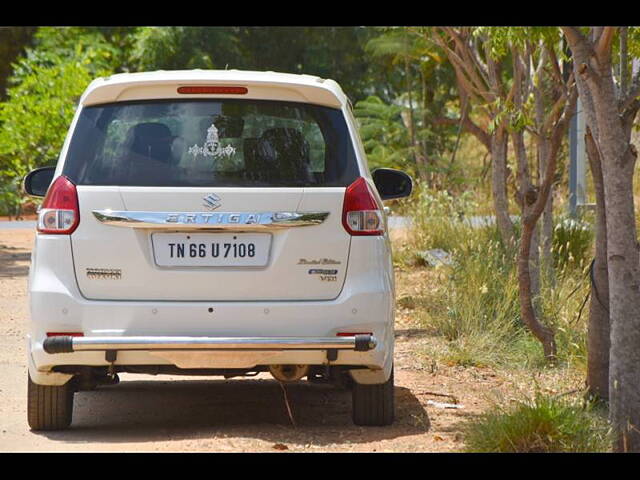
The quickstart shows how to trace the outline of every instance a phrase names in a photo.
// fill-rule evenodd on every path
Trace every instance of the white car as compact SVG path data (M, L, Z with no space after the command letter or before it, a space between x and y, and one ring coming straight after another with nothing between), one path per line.
M31 323L28 336L28 423L33 430L63 429L71 425L74 392L118 382L118 373L248 376L267 371L281 382L299 381L328 382L353 389L353 421L359 425L387 425L393 423L394 282L390 246L382 200L407 196L413 187L410 176L392 169L379 169L370 174L349 101L336 82L312 76L266 72L193 70L119 74L93 81L82 96L56 167L36 169L23 180L26 193L43 197L29 277Z

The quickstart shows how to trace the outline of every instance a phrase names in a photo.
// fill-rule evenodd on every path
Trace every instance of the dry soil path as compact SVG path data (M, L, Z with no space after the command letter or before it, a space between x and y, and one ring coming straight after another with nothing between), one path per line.
M144 376L123 374L119 385L76 394L72 427L64 432L36 433L30 431L26 422L26 384L27 372L24 340L28 322L27 277L34 230L0 230L0 451L366 451L450 451L462 448L460 429L466 416L478 413L483 403L476 391L494 380L467 369L441 368L434 372L423 369L412 353L420 346L423 331L398 327L396 352L396 387L397 419L393 426L385 428L366 428L354 426L350 420L350 397L348 393L327 387L302 383L286 387L297 426L293 427L288 416L280 386L267 373L251 379L218 380L193 377ZM427 404L428 400L446 402L451 400L433 395L429 392L454 394L465 408L460 410L443 410Z

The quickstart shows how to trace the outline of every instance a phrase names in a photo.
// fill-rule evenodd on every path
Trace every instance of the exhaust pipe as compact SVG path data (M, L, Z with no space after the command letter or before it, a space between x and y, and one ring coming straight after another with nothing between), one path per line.
M284 382L291 382L299 380L308 374L309 369L309 365L270 365L269 370L272 376L277 380Z

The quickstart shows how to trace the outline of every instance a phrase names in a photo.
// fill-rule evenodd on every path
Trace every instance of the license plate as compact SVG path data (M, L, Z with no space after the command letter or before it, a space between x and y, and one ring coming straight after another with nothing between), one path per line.
M155 262L158 266L213 267L257 267L266 266L268 262L271 239L271 235L267 233L250 234L240 233L215 233L211 234L201 233L157 233L152 235L152 239Z

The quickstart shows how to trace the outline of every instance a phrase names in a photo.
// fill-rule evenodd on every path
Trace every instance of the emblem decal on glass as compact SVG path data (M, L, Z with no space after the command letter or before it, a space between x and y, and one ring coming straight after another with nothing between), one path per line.
M188 148L188 153L196 157L199 155L214 157L214 158L221 157L230 157L236 153L236 148L230 145L223 147L220 144L218 130L214 123L207 130L207 137L202 147L196 144Z

